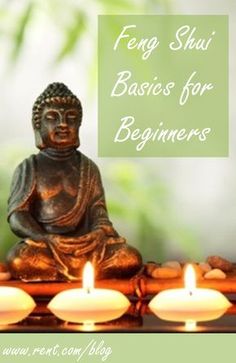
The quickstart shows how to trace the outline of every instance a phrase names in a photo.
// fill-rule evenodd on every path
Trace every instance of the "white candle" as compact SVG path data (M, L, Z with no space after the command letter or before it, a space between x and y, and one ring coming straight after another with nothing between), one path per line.
M185 272L185 288L177 289L170 289L161 292L154 297L149 304L150 309L159 317L165 320L174 321L205 321L217 319L224 314L231 305L224 295L217 291L212 289L196 288L196 282L195 273L192 265L188 265Z
M22 320L28 316L32 312L36 305L33 299L27 293L20 289L14 287L2 286L0 289L0 324L2 325L13 324L18 322Z
M70 289L59 293L49 302L48 308L59 318L66 321L78 323L92 323L109 321L120 317L126 312L130 304L129 300L121 293L115 290L107 289L98 289L93 286L94 285L93 268L90 262L87 262L83 272L83 288L79 289Z

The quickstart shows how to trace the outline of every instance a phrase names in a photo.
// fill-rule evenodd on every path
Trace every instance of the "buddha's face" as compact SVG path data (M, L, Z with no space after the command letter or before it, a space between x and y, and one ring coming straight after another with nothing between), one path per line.
M78 134L80 120L79 119L79 111L77 107L70 105L60 105L56 106L46 107L45 108L42 113L41 120L41 136L44 143L46 147L50 147L63 148L73 146L78 146L79 143Z

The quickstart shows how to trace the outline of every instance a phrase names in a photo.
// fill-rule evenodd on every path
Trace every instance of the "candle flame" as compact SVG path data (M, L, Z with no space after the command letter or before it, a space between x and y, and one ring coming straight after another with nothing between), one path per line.
M184 278L185 283L185 287L189 292L191 295L193 292L196 288L196 277L194 269L192 265L190 263L186 268Z
M83 270L83 288L89 293L94 287L94 270L92 265L91 262L86 262L86 263Z

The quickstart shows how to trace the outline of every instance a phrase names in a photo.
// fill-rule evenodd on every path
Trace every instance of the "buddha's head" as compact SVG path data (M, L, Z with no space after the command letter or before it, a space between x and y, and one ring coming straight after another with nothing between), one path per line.
M51 83L37 99L34 104L33 109L32 123L34 128L36 145L39 149L52 148L61 149L71 147L79 147L79 129L82 119L82 107L78 98L62 83Z

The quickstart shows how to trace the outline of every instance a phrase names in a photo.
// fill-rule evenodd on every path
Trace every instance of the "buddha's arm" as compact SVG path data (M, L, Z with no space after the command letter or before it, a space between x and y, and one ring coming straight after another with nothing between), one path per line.
M92 230L102 229L106 235L118 236L117 232L114 229L110 220L109 219L106 204L104 191L101 178L100 173L97 167L96 167L93 180L92 186L92 191L91 200L89 208L89 218L91 225Z
M13 212L9 219L9 223L13 232L18 236L22 238L26 238L31 239L36 242L43 242L55 245L62 243L65 249L69 248L70 250L79 248L83 247L83 250L86 246L85 245L81 246L81 244L88 243L92 240L95 241L96 239L100 240L102 236L101 235L102 231L97 230L91 233L84 235L80 237L70 237L62 236L55 234L50 234L46 233L32 216L29 211L25 210L21 210Z
M37 222L32 216L29 211L25 210L20 210L12 213L9 219L9 223L13 232L18 236L23 238L27 238L31 239L35 241L42 241L47 242L49 235L45 233L41 227Z
M32 205L35 192L36 179L35 172L34 160L34 156L30 156L29 158L24 160L21 164L18 165L14 173L12 180L10 195L8 202L8 220L11 228L14 233L18 236L22 238L27 238L32 239L36 241L41 241L45 239L45 233L41 227L33 217L30 210L30 206Z
M99 243L105 241L110 244L115 243L124 243L125 239L119 235L113 227L112 223L109 219L105 199L105 195L100 174L99 170L95 164L93 164L94 173L92 181L90 191L91 189L90 202L88 208L90 232L78 238L80 242L89 242L93 241Z

